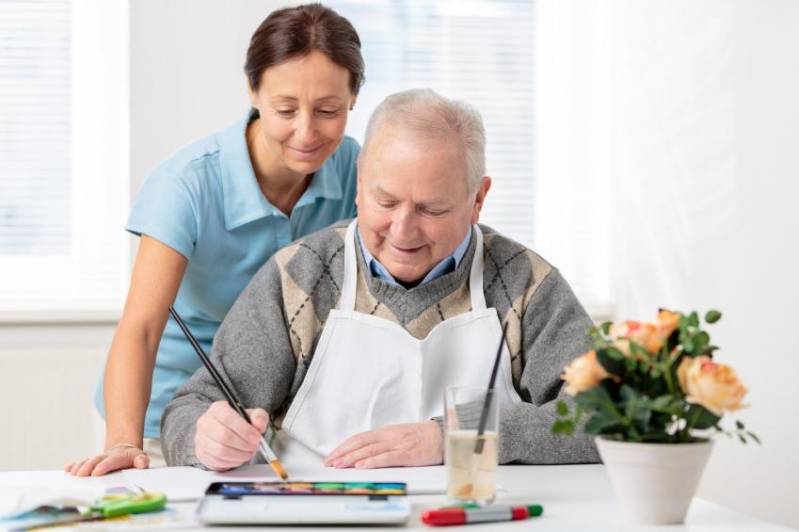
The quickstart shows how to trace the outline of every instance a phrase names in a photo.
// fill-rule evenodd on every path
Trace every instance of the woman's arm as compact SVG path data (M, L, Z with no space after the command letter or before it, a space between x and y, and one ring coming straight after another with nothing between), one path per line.
M157 349L168 317L168 308L174 301L187 265L187 259L175 250L153 238L142 236L123 313L112 342L105 369L104 392L106 419L105 451L89 459L65 465L65 470L79 476L93 475L98 476L116 470L133 467L146 468L150 460L142 450L144 418L149 401Z

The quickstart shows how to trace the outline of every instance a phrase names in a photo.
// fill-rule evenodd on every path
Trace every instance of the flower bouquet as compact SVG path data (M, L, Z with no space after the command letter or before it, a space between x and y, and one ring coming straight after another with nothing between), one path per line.
M740 422L736 420L734 429L726 430L719 424L724 413L744 408L743 400L747 390L731 367L715 362L714 355L718 348L702 328L697 311L687 314L661 309L654 323L627 321L616 323L607 322L590 330L594 348L571 362L562 374L567 394L574 396L574 409L562 401L557 404L558 419L553 423L552 432L570 436L583 421L585 433L597 436L597 445L629 521L648 523L669 523L682 522L711 449L710 435L717 431L745 442L760 440ZM703 318L707 324L715 323L722 317L720 312L711 309ZM652 476L659 467L674 478L642 478L641 474Z

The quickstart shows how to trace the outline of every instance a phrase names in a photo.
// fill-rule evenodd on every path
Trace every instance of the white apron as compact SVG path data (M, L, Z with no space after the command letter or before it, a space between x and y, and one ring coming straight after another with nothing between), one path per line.
M350 436L392 424L426 421L436 416L442 416L444 391L447 386L464 385L487 387L501 335L501 326L496 309L486 307L483 289L483 235L475 224L476 247L470 275L471 311L437 324L423 340L417 340L396 322L355 311L357 268L354 220L348 228L345 239L344 279L338 308L331 310L306 375L284 419L276 448L283 463L323 457ZM510 354L504 344L496 385L500 405L521 401L512 384Z

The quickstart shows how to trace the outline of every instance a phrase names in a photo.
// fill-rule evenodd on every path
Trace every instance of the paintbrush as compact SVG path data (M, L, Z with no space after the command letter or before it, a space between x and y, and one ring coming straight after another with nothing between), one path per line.
M232 386L232 384L228 385L219 373L185 323L172 306L170 307L169 312L175 320L201 360L226 398L231 407L250 424L252 425L252 421L242 404ZM288 480L288 475L275 454L267 443L262 434L259 444L259 450L266 461L272 468L277 475L283 480Z
M499 345L497 351L484 402L478 426L477 439L474 452L476 454L481 454L483 449L484 441L483 436L487 422L489 413L495 392L495 383L501 358L502 350L505 341L507 330L507 322L503 328Z

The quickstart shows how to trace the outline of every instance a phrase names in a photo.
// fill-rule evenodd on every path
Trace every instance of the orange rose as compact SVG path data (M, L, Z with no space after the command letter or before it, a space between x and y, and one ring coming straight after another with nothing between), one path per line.
M660 309L657 318L657 330L658 336L662 338L664 342L678 327L681 315L680 313L676 313L665 309Z
M734 370L729 366L715 363L708 355L691 358L687 357L683 359L678 368L678 378L682 389L685 393L689 402L699 404L717 415L721 415L725 411L733 411L746 407L741 402L748 390L739 380Z
M614 341L613 345L628 357L630 356L629 341L635 342L648 352L653 354L658 352L669 337L679 325L680 314L663 309L658 312L656 324L634 321L625 321L611 326L610 335Z
M663 343L659 340L657 327L653 324L635 321L625 321L620 323L612 325L610 331L611 338L614 339L614 346L621 350L626 356L630 356L630 351L628 343L624 340L635 342L649 352L652 353L656 352Z
M570 396L594 388L604 379L610 376L598 361L596 351L592 350L575 359L565 368L561 377L567 384L566 391Z

